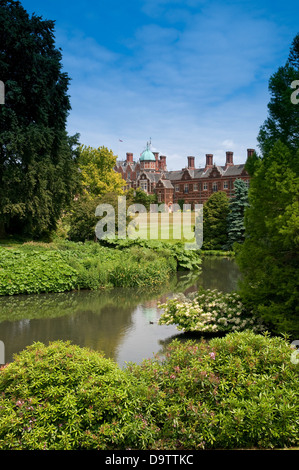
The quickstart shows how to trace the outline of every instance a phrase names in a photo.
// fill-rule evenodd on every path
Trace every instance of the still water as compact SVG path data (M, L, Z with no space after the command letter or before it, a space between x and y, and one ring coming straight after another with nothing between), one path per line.
M232 259L220 258L207 258L203 260L201 273L178 273L172 280L170 284L157 292L149 292L126 288L109 290L71 292L67 293L20 296L0 298L0 340L5 344L5 362L12 362L14 354L19 352L34 342L48 343L57 340L69 341L80 346L103 352L107 358L111 358L122 367L129 361L140 363L144 358L151 358L154 353L161 352L166 344L181 333L172 325L157 325L161 311L156 304L181 291L185 293L195 291L200 287L220 290L228 292L236 288L240 276L238 268Z

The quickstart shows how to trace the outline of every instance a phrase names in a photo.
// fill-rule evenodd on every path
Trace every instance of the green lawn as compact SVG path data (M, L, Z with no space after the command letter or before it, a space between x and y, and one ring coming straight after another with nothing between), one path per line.
M195 212L187 212L185 213L154 213L138 214L129 225L128 230L128 238L138 237L143 239L160 240L175 242L177 241L190 242L190 243L195 241L194 233L195 217ZM135 229L133 225L134 221L137 225Z

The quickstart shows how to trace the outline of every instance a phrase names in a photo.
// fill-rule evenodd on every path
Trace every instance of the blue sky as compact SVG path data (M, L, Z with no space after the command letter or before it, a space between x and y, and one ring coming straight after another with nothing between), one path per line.
M205 165L205 153L213 153L216 164L225 164L225 151L233 151L235 164L245 162L247 148L257 148L256 136L267 115L267 104L269 100L268 83L270 76L286 61L293 38L299 31L297 2L241 0L90 0L20 0L29 14L35 13L45 19L55 20L56 45L62 49L64 69L72 79L69 90L72 108L68 120L69 134L79 133L81 143L95 147L106 146L122 159L131 151L137 159L151 137L153 149L167 156L168 169L180 169L186 166L187 155L194 155L197 168Z

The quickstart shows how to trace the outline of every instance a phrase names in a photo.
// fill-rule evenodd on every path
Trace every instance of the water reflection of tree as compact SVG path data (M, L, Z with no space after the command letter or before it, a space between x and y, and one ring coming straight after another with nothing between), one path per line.
M166 296L170 293L183 291L196 282L198 275L189 273L184 275L179 274L173 277L168 284L160 288L150 289L123 288L115 289L105 289L94 291L78 291L62 293L57 293L33 295L21 295L10 297L4 297L0 298L0 322L7 321L15 321L23 319L54 318L91 311L98 316L104 308L112 307L112 313L114 307L118 309L126 307L134 309L138 305L147 301L160 298L163 294Z
M223 258L207 257L203 259L202 266L203 274L199 279L201 287L205 289L215 289L220 290L224 292L229 292L238 288L238 280L240 277L240 272L238 267L236 263L233 259L229 258Z
M157 308L157 301L164 302L168 297L181 292L187 293L196 290L200 287L230 290L235 282L238 275L237 268L232 260L208 259L203 260L202 271L198 272L181 272L172 278L169 283L162 287L153 289L138 289L134 288L104 289L96 291L78 291L54 294L26 295L0 298L0 322L1 340L5 342L7 355L7 360L11 360L12 354L21 350L34 341L40 341L45 343L59 339L64 340L69 340L76 344L105 352L106 356L114 358L123 337L132 325L133 313L139 305L142 309L148 324L154 317L153 312L156 308L156 321L161 312ZM171 341L172 337L160 343L163 351L164 345ZM187 339L186 335L179 334L181 340Z
M21 351L35 341L39 341L48 344L48 342L57 340L70 341L83 347L88 347L92 349L105 352L106 357L115 358L118 347L126 333L132 325L132 315L138 305L142 305L157 309L157 299L169 295L176 289L179 291L194 280L187 276L181 283L178 278L174 277L169 284L160 289L151 290L139 289L127 289L123 288L107 290L91 291L77 291L64 293L42 294L38 295L6 297L0 298L0 320L1 338L4 342L6 347L6 361L13 361L13 354Z

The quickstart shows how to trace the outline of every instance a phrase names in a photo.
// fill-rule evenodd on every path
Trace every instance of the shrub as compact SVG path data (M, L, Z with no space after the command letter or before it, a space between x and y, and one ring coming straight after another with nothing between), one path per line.
M299 408L298 365L292 364L290 344L282 338L259 335L248 331L231 333L222 338L213 338L209 342L189 340L185 342L174 340L166 349L162 359L146 360L140 366L130 365L132 374L148 384L149 403L153 410L152 418L160 430L155 443L155 449L200 449L269 448L299 445L299 433L297 421Z
M136 393L137 387L135 378L127 375L112 361L97 353L62 342L54 342L47 347L40 343L36 343L16 357L14 362L4 368L0 374L0 449L6 449L49 450L96 449L122 448L133 445L142 447L142 421L138 416L138 409L142 410L140 403L142 392L140 386L139 397Z
M145 250L151 250L166 258L166 259L173 258L176 260L177 265L176 270L200 270L201 264L201 258L198 250L186 250L183 242L170 243L166 241L139 239L117 239L111 240L107 239L100 242L104 246L108 246L113 247L119 250L126 250L133 247L143 248Z
M25 244L16 249L6 249L0 248L0 295L29 294L47 292L62 292L77 289L96 289L109 286L122 287L153 286L165 284L169 279L171 272L175 271L177 267L174 256L145 248L135 246L129 247L125 250L117 250L92 242L86 243L62 242L57 244Z
M0 249L0 295L33 294L43 292L61 292L74 289L76 287L77 273L63 258L59 252L41 252L33 250L31 252L27 252L20 250L8 250Z
M175 324L179 330L194 332L211 332L216 333L234 331L240 331L249 328L256 332L262 331L264 327L258 319L251 312L247 312L242 303L240 296L236 293L223 293L219 291L207 289L209 290L200 290L199 292L188 297L181 294L171 299L168 299L166 303L160 305L160 308L164 310L159 320L159 324Z
M299 407L298 366L291 361L292 348L286 339L257 334L249 331L231 333L222 338L214 338L209 341L173 341L166 347L163 356L143 361L140 365L131 363L121 370L116 364L99 353L58 341L46 346L40 343L36 343L15 356L15 361L0 370L0 450L26 449L30 450L47 449L51 450L116 449L193 449L266 448L299 446L298 415Z

